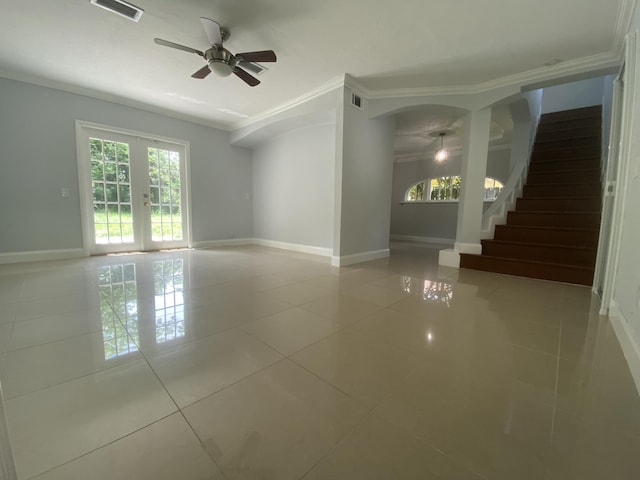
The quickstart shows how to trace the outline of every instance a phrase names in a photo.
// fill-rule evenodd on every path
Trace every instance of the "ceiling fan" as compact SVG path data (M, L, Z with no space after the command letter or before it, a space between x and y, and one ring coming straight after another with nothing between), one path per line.
M215 21L201 16L201 21L211 47L203 51L158 38L153 38L156 44L196 54L204 58L207 64L190 76L193 78L202 79L214 71L218 76L226 77L233 73L253 88L261 82L246 70L252 71L257 74L265 69L256 62L277 62L275 51L269 50L233 54L223 47L223 42L229 38L229 32L223 28Z

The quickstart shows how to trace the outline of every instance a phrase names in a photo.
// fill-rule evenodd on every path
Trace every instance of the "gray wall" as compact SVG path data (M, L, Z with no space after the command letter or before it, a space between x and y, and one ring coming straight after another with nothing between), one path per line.
M555 86L544 89L542 104L542 114L597 105L602 104L602 100L604 89L604 80L602 76L597 78L589 79Z
M252 154L253 178L254 237L258 238L317 247L333 248L333 221L335 142L335 124L302 128L283 134L256 146Z
M252 204L245 196L252 191L250 154L248 150L230 146L227 133L201 125L92 98L6 79L0 77L0 159L2 170L0 177L0 221L2 225L0 252L17 252L58 249L82 248L82 240L76 154L75 121L81 120L190 141L191 191L193 241L198 242L230 237L252 237ZM68 187L71 193L70 198L61 198L61 187Z
M342 129L342 136L337 136L336 177L340 176L336 188L341 188L341 199L336 201L336 220L339 224L339 241L334 243L334 256L343 256L386 249L389 245L389 237L393 163L393 139L395 128L395 118L391 116L379 119L369 120L365 112L350 105L351 90L346 87L344 108L336 130Z
M430 160L423 160L410 162L394 163L393 168L393 184L391 212L391 235L414 236L454 240L456 236L456 230L458 207L458 203L454 202L438 203L402 204L406 192L409 187L421 180L442 176L459 175L461 170L461 157L459 153L442 164ZM489 151L487 166L487 175L506 183L509 176L509 169L511 157L510 150ZM484 209L488 208L491 204L485 202Z

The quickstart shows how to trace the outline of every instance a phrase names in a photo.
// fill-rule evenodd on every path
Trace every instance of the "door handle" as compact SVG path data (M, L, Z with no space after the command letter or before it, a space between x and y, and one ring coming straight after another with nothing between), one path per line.
M147 207L151 204L147 201L145 201L144 204L144 206L148 206Z

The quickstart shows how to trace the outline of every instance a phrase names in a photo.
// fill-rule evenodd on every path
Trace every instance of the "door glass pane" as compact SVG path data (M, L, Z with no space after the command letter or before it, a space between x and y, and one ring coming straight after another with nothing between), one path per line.
M100 305L105 361L130 354L138 351L139 340L138 325L137 290L135 264L122 264L98 267L99 288L101 293Z
M180 165L181 160L179 152L155 148L148 148L151 215L151 222L152 242L182 240L183 236L182 229L181 188Z
M131 210L131 184L129 172L129 145L123 142L109 141L96 138L89 138L92 183L95 239L96 244L113 244L130 243L134 241L133 234Z
M153 265L154 278L155 310L156 342L159 344L185 336L185 319L183 262L182 258L173 260L155 261Z

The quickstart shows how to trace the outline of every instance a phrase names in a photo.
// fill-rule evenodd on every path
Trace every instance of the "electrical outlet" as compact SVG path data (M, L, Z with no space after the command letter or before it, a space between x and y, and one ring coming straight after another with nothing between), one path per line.
M61 194L62 198L69 198L70 196L70 189L66 187L62 187L61 190Z

